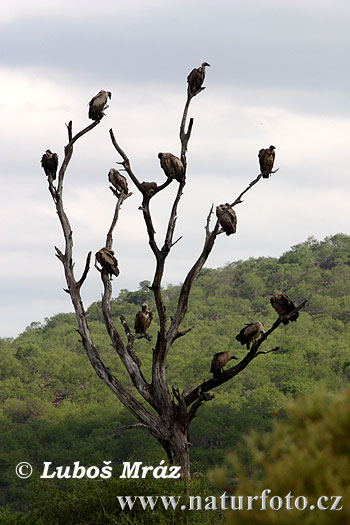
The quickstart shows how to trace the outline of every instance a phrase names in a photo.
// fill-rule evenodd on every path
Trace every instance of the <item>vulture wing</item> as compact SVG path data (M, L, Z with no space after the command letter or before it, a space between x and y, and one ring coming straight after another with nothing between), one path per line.
M237 224L237 218L236 214L233 209L229 207L229 203L225 205L221 205L217 207L216 215L217 215L220 224L227 236L235 233Z
M251 323L246 325L240 332L236 337L236 338L242 345L246 344L247 345L247 349L249 349L250 345L250 344L253 340L258 338L262 330L262 325L259 321L255 323Z
M102 249L98 251L95 255L95 256L97 260L100 264L103 270L109 275L113 275L118 276L119 274L118 262L111 251L106 248L102 248Z
M269 178L269 176L273 168L274 161L275 157L275 151L268 148L266 149L262 149L260 150L258 155L260 167L261 174L263 175L263 178Z
M128 192L128 186L126 178L117 170L112 168L109 172L108 175L109 182L118 190L124 192L126 195Z
M184 171L184 167L181 160L173 154L169 153L161 153L158 155L160 159L160 164L166 175L168 177L173 179L174 178L179 182L183 181Z
M287 294L274 294L270 300L273 307L280 316L284 316L292 312L296 307L294 303ZM299 316L299 312L297 310L291 317L290 319L285 319L281 322L286 325L290 322L296 321Z
M45 172L46 176L47 176L51 175L53 180L57 179L56 178L57 169L58 165L58 155L55 153L53 153L49 150L47 150L45 154L44 153L41 160L41 164Z
M97 95L93 97L89 103L89 118L93 120L98 120L102 117L102 113L104 109L107 102L108 92L101 90Z
M148 329L147 322L147 316L141 311L140 311L136 314L134 326L135 332L136 333L143 334L147 332L147 327Z

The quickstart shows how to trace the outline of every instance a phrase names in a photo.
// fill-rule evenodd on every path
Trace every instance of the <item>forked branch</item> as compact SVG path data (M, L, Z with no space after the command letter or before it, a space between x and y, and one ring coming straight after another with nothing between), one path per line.
M226 370L218 376L205 381L199 385L186 395L186 405L189 406L197 400L204 392L208 392L225 383L241 372L247 367L249 363L259 355L270 353L279 349L279 347L276 347L268 351L258 351L260 347L267 339L278 327L284 320L289 320L296 312L301 310L305 306L309 299L306 299L290 313L284 316L280 316L273 324L271 328L264 333L260 338L254 341L250 350L238 364Z

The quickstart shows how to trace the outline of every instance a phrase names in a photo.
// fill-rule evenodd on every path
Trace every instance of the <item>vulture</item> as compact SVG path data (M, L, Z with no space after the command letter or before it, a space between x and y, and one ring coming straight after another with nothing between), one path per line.
M198 68L193 69L187 78L188 86L188 96L194 96L204 89L205 89L202 85L204 81L205 77L205 68L211 64L203 62L201 66Z
M126 194L128 194L128 186L126 178L122 175L121 175L119 171L113 168L112 167L109 171L108 175L108 179L110 183L114 186L116 190L122 192Z
M136 335L137 334L146 334L149 327L153 318L153 314L150 308L147 304L148 303L143 303L141 307L142 309L136 314L135 319L134 327Z
M108 98L111 98L111 92L107 91L101 90L98 94L93 97L89 103L89 110L88 117L95 121L99 121L104 115L103 111L108 108L107 102Z
M294 303L287 294L274 294L270 299L271 305L280 316L284 316L292 312L296 307ZM291 322L296 321L299 316L299 312L297 311L288 319L282 319L283 324L287 325L291 320Z
M141 187L142 187L144 191L146 196L150 198L154 195L156 190L157 190L157 183L155 182L145 182L145 181L141 183Z
M102 268L102 272L103 272L110 276L115 275L116 277L119 275L118 262L114 255L114 250L109 250L105 247L101 248L95 255L96 260L98 261Z
M160 165L164 172L167 177L173 179L175 178L178 182L182 182L184 179L184 166L182 162L179 158L174 155L170 153L158 153L158 157L160 160Z
M271 171L272 171L275 158L275 148L272 144L269 148L263 149L260 150L258 155L261 173L264 179L265 178L269 178Z
M57 169L58 165L58 156L56 153L52 153L51 150L48 149L43 155L41 160L41 164L45 172L46 176L51 176L54 181L56 178Z
M216 214L219 220L221 226L228 236L236 232L237 221L237 217L235 211L231 208L229 203L225 203L227 204L222 204L216 207Z
M251 342L259 337L260 335L265 333L263 323L259 321L252 323L248 324L237 334L236 339L238 341L243 345L246 344L249 351Z
M226 366L227 362L233 359L237 359L237 357L232 355L232 357L229 350L221 352L215 353L212 359L210 372L212 373L214 377L218 377L222 372L222 369Z

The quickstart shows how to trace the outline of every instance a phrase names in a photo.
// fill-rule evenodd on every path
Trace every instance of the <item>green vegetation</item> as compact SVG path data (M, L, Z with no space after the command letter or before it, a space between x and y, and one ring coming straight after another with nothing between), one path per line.
M188 487L181 481L148 480L140 479L117 480L113 479L103 481L89 480L72 480L68 483L62 481L56 485L41 482L35 485L36 490L33 503L33 509L24 516L6 509L0 517L0 525L7 525L79 525L166 525L170 524L185 525L223 525L223 512L209 513L204 510L199 511L181 510L181 506L188 503L188 494L194 495L202 494L204 498L208 495L212 494L214 489L202 480L194 480ZM122 510L116 495L129 495L131 502L135 501L132 510L127 506ZM156 496L167 496L168 510L164 508L161 500L157 500ZM147 504L144 511L140 502L135 496L143 495ZM171 494L174 498L175 510L168 499ZM154 506L153 511L147 496L151 496Z
M242 374L215 391L215 399L202 407L193 423L190 433L192 470L202 472L221 463L227 450L233 450L251 428L261 433L271 430L273 420L284 417L285 402L296 395L310 393L320 381L333 393L350 383L350 236L339 234L320 242L311 239L294 247L279 258L261 258L235 262L217 270L203 269L194 285L184 328L195 325L196 329L176 342L168 360L169 383L181 389L190 383L195 384L210 376L209 371L212 354L229 348L238 358L245 356L245 350L234 338L245 322L261 320L267 329L277 317L268 299L273 292L287 292L296 303L305 298L311 298L297 322L279 328L269 339L264 350L279 346L281 351L258 357ZM30 461L37 476L42 472L43 461L51 461L55 466L68 465L79 460L81 465L101 465L104 460L111 461L118 476L123 461L142 461L146 464L154 465L164 458L163 450L145 429L126 430L125 426L136 422L94 373L80 343L74 314L58 314L42 324L34 323L15 339L0 340L1 369L0 374L0 505L10 504L18 510L26 510L36 484L17 478L13 470L20 461ZM95 302L88 309L88 320L97 347L103 359L117 377L132 386L110 345L104 328L100 303ZM131 326L141 303L146 300L154 311L154 302L143 280L138 291L123 290L111 305L117 326L122 313ZM135 346L145 377L150 377L153 342L138 340ZM175 310L178 287L169 285L165 292L167 311L171 316ZM155 338L158 323L155 318L149 331Z
M276 523L280 525L343 525L350 522L350 500L349 496L350 476L350 419L349 414L350 388L336 394L331 394L320 388L313 395L301 398L288 404L286 420L275 425L272 432L261 435L254 433L246 440L243 449L249 452L249 458L240 459L234 454L227 458L227 467L213 472L212 476L228 494L243 496L245 503L247 495L259 495L251 511L230 511L226 523L255 525L270 525ZM265 506L267 510L261 510L263 505L261 495L265 489L269 489ZM233 484L231 480L233 475L238 477L238 481ZM286 496L290 494L288 511Z

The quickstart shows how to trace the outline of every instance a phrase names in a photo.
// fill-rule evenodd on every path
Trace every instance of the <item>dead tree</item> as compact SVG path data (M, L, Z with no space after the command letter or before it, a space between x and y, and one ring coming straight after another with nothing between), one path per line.
M184 174L178 181L170 177L161 185L154 184L150 192L134 173L128 157L118 143L111 128L110 133L111 141L119 155L124 169L142 196L142 210L147 232L149 245L155 257L156 265L153 281L150 287L153 293L159 321L159 328L153 351L152 382L147 382L141 369L141 364L134 350L136 342L140 335L132 333L125 318L121 315L120 320L126 336L125 343L112 317L111 308L112 282L107 272L100 270L103 285L102 308L105 325L113 347L120 358L120 366L124 366L134 387L145 401L141 403L132 393L129 387L118 380L102 360L92 340L80 292L90 268L91 252L87 255L84 272L78 280L75 276L72 250L73 246L72 230L63 205L63 188L65 175L71 159L75 142L99 124L103 116L73 136L71 120L67 126L68 139L56 186L52 177L48 176L49 190L53 199L63 231L65 243L65 252L55 247L57 256L63 265L67 284L66 292L70 295L76 315L81 340L92 366L97 374L139 422L131 427L144 427L159 441L164 448L171 463L181 466L182 477L190 477L189 441L188 436L189 427L200 406L214 397L211 391L243 371L250 362L260 355L272 352L279 348L263 351L259 348L284 319L278 318L269 330L255 342L242 360L219 375L203 382L194 388L188 387L181 392L175 386L169 387L166 375L166 360L174 342L194 328L180 330L187 310L190 292L194 282L212 250L217 236L224 232L220 225L220 215L212 226L213 205L206 219L205 234L202 250L186 277L180 290L175 314L169 320L165 307L161 286L166 260L172 248L180 239L174 240L178 206L186 184L187 149L193 125L193 118L187 120L190 103L196 94L188 93L180 126L180 158L184 167ZM156 237L151 214L150 202L161 191L165 190L171 184L179 185L173 202L164 238L161 244ZM114 193L117 199L114 215L106 238L105 249L112 250L113 234L123 202L132 194ZM263 175L259 174L230 205L232 209L242 202L243 195L259 182ZM300 309L305 305L305 301L295 309Z

